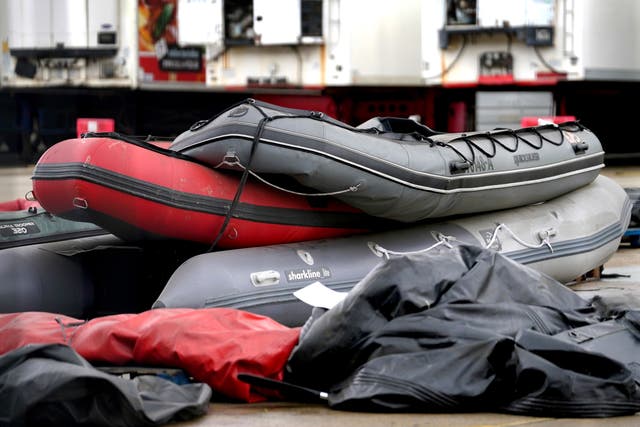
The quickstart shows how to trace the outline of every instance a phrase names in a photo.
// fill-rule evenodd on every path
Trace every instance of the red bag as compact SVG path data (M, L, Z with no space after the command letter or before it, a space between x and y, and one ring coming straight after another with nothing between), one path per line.
M270 318L234 309L219 308L203 309L179 309L168 308L151 310L138 314L123 314L96 318L85 322L66 316L51 313L29 312L0 315L0 354L31 343L61 343L69 345L85 358L95 364L105 363L121 365L128 364L181 368L199 382L206 382L214 391L231 398L247 402L265 401L268 397L250 385L237 379L237 373L248 373L279 380L283 378L283 369L288 357L298 340L299 328L290 328L280 324Z

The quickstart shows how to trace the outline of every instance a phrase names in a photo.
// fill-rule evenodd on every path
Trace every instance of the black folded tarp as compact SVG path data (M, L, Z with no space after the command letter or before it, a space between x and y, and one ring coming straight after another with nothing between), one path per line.
M596 309L570 289L544 275L490 250L464 245L451 248L442 247L426 253L393 258L379 265L356 286L341 303L325 313L313 316L302 330L300 341L288 360L285 373L285 382L328 392L328 404L334 409L387 411L493 411L532 415L564 417L601 417L632 414L640 410L640 391L632 373L622 360L597 353L555 335L574 329L596 324L603 320Z
M60 344L31 344L0 356L0 426L74 426L78 425L95 426L152 426L178 420L190 419L206 413L212 391L208 385L199 383L177 384L158 375L145 375L127 379L105 373L93 367L70 347Z

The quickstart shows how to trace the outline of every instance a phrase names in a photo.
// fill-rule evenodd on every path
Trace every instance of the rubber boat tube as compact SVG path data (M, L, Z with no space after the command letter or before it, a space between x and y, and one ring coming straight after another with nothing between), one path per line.
M426 250L434 245L454 244L458 241L490 247L563 283L568 283L579 276L604 264L616 251L629 222L631 203L625 191L610 178L599 176L592 184L544 203L484 214L449 219L445 222L426 222L395 231L280 245L223 251L195 256L178 267L155 302L153 307L233 307L269 316L282 323L293 326L302 324L309 317L311 309L293 296L293 292L317 281L336 291L348 291L366 275L384 257Z
M232 107L212 119L198 122L171 142L170 149L197 159L216 168L246 170L255 175L282 174L295 178L298 182L321 193L330 193L347 203L371 215L406 222L456 215L499 210L545 201L569 192L593 181L603 166L604 153L600 142L594 134L578 122L571 122L518 129L498 129L486 132L438 133L409 119L393 118L374 118L355 128L315 111L289 109L249 99Z
M236 172L215 170L155 145L116 134L66 140L55 144L46 151L35 166L32 178L34 196L42 206L55 215L71 220L91 222L126 240L132 241L173 239L206 244L216 244L218 248L235 248L301 241L321 238L349 235L388 228L399 225L366 214L332 197L308 197L281 192L249 177L245 182Z

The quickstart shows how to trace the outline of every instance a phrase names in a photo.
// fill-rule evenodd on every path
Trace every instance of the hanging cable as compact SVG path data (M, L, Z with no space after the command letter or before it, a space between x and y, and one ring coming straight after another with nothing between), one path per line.
M451 71L461 57L466 47L467 43L467 36L465 35L462 39L462 44L456 55L449 65L440 73L432 76L425 77L424 80L429 80L433 79L442 78Z
M550 64L549 64L546 60L542 55L538 46L534 46L534 50L538 58L544 66L552 72L556 74L568 74L564 71L562 71L555 68Z

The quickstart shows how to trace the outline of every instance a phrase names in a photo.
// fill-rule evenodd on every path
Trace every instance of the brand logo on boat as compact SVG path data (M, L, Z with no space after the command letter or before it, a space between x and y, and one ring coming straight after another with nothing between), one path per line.
M301 259L304 262L308 265L313 265L315 261L310 253L301 249L296 251L297 254Z
M514 163L518 166L522 163L530 162L535 161L539 161L540 157L538 152L531 152L533 153L518 154L513 156L514 160Z
M244 106L240 106L229 113L228 117L241 117L245 115L246 115L249 110L248 107Z
M328 268L324 267L320 267L315 269L309 268L300 269L284 271L288 282L294 282L326 279L327 278L331 277L331 272Z
M27 221L29 222L25 222L6 224L0 224L0 235L3 237L8 237L32 234L40 232L40 230L36 224L32 221Z
M486 157L481 155L477 155L470 167L464 172L469 173L482 172L495 170L495 168L491 158Z

